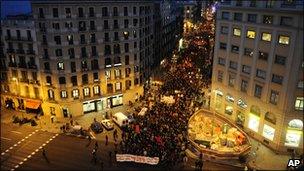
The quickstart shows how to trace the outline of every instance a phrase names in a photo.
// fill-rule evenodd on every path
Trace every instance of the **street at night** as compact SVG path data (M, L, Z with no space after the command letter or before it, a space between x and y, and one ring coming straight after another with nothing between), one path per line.
M1 170L196 170L303 170L303 112L304 106L303 87L303 53L298 49L303 49L303 22L294 22L303 20L303 0L258 1L226 0L217 1L211 0L200 1L184 0L173 1L169 0L87 0L83 1L71 0L38 0L14 1L4 0L1 4L1 50L0 55L1 103Z

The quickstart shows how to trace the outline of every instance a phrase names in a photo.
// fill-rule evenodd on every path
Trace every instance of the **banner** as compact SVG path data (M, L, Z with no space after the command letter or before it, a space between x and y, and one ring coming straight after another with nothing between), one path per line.
M140 156L128 154L116 154L116 161L119 162L132 162L148 164L153 165L157 165L159 161L159 157L150 157Z

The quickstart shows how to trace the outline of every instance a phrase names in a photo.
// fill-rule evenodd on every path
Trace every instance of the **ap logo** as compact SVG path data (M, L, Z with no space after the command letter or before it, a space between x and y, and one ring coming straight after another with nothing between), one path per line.
M287 166L288 167L298 167L301 163L300 159L289 159Z

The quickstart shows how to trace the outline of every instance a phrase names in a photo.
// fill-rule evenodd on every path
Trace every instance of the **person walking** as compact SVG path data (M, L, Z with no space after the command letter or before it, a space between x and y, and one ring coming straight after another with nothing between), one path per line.
M97 162L96 149L94 148L92 152L92 160L94 163L95 165Z
M108 136L107 134L105 138L106 140L106 144L104 145L108 145Z

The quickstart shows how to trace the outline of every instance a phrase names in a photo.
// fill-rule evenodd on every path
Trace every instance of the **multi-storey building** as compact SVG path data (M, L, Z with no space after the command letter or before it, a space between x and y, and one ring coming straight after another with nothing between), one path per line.
M155 30L154 28L155 33L154 56L154 66L158 66L160 63L160 61L166 57L170 57L172 55L172 51L176 48L181 37L183 29L183 17L182 5L177 3L174 1L166 0L162 0L155 3Z
M32 8L35 27L37 31L37 37L39 64L41 68L41 79L43 99L42 109L45 113L55 115L61 117L66 117L70 114L75 116L85 113L98 111L124 104L134 100L142 91L141 85L150 75L150 66L153 62L153 35L154 24L153 20L154 8L154 3L150 1L110 1L106 0L96 1L75 1L66 0L62 1L32 1Z
M303 69L304 65L303 58L303 2L287 0L288 1L270 1L225 1L221 3L217 12L216 23L216 32L213 67L211 107L217 112L235 122L256 139L275 150L285 152L295 149L303 152Z
M40 75L37 54L38 48L37 50L36 35L34 26L34 22L31 18L31 16L25 15L21 15L17 16L11 16L2 22L2 28L4 43L4 51L7 58L1 58L1 70L4 72L1 72L1 94L2 92L1 100L3 105L4 103L8 107L18 108L20 110L30 110L34 109L35 110L40 109L41 97Z

